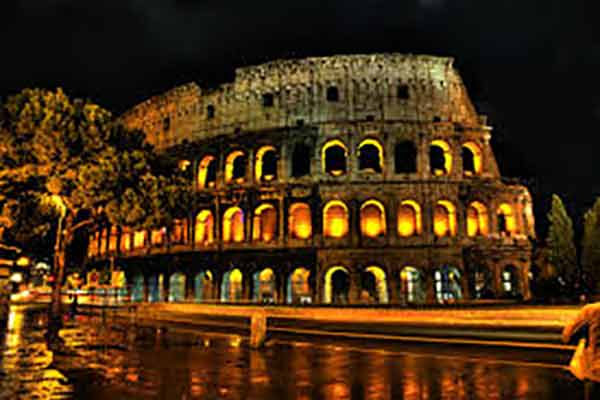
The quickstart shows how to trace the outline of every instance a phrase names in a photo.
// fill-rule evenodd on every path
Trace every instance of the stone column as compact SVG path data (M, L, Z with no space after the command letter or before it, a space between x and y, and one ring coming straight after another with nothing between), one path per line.
M353 269L349 269L349 277L350 281L349 290L348 296L349 304L360 304L360 296L362 288L361 281L361 276L360 272Z

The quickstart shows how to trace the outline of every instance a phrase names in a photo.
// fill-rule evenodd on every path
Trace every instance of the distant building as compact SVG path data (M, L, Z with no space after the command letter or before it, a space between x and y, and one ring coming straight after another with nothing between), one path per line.
M451 58L394 54L372 54L275 61L262 65L237 69L235 81L206 91L194 84L182 86L137 105L122 117L128 126L144 130L153 145L182 159L181 167L191 169L201 206L175 225L151 232L133 232L126 227L107 226L90 237L89 265L100 266L114 256L116 264L124 268L135 299L154 301L201 301L298 303L438 303L487 298L529 298L530 239L535 236L531 197L526 187L502 179L490 145L491 131L484 117L477 114Z

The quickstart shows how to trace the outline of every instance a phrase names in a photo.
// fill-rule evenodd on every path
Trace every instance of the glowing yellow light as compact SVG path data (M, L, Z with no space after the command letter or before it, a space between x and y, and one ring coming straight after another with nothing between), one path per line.
M305 203L295 203L290 206L289 217L289 230L291 233L293 238L306 240L312 236L312 220L310 206Z
M467 212L467 236L472 237L480 235L484 236L488 234L488 219L487 210L483 204L479 202L474 202L469 205Z
M422 226L421 209L418 203L412 200L406 200L401 203L398 213L398 234L402 237L408 237L422 233Z
M339 147L343 150L345 159L347 159L348 151L346 146L341 140L335 139L327 142L323 147L321 153L322 168L323 172L332 174L334 176L339 176L344 174L345 172L341 170L337 170L327 171L326 164L326 153L328 149L335 147Z
M202 210L197 214L195 224L195 242L201 244L210 244L214 242L214 218L212 212L209 210Z
M256 154L255 169L255 178L256 182L265 181L269 181L274 179L274 176L268 175L263 176L263 170L264 156L267 152L271 151L275 152L276 150L274 146L263 146L258 150Z
M225 181L229 183L233 180L234 166L235 160L239 157L244 157L244 152L240 150L236 150L229 154L226 159L225 172ZM239 177L236 179L236 183L244 183L244 177Z
M198 172L198 188L214 187L215 181L207 182L208 175L208 171L211 163L216 162L215 156L207 155L201 161L199 165Z
M30 260L28 257L22 256L16 260L16 265L20 267L28 267L30 264Z
M117 250L118 238L118 231L117 227L113 225L110 230L109 243L109 251L115 251Z
M338 271L342 271L349 275L348 271L345 267L341 266L336 266L329 268L326 273L324 279L324 294L323 303L328 304L332 303L332 277L334 273Z
M140 248L144 247L145 243L146 233L145 231L136 231L134 234L134 248Z
M269 204L262 204L256 208L253 221L253 240L257 240L265 242L270 242L275 237L277 222L277 212L273 205Z
M385 210L383 205L378 200L369 200L362 204L360 211L361 223L361 230L362 234L372 238L377 237L386 233Z
M232 242L242 242L245 240L244 225L244 214L242 210L238 207L231 207L224 213L223 224L223 241L227 243Z
M388 296L388 292L386 274L380 267L376 266L371 266L366 268L366 271L370 273L374 276L376 284L376 288L378 296L378 302L384 304L388 303L389 299Z
M452 168L452 156L450 147L448 143L442 140L435 140L431 142L431 146L435 147L439 147L443 152L444 158L444 165L445 171L438 170L432 171L436 176L443 175L450 175Z
M505 224L506 232L513 234L517 232L517 222L511 206L506 203L502 203L499 207L497 212L498 216L503 215L505 219Z
M326 204L324 208L324 220L323 227L325 236L333 238L343 238L348 232L348 210L346 205L342 201L333 200Z
M187 169L190 165L191 164L189 160L181 160L178 162L178 166L181 171L186 171Z
M450 236L454 236L456 233L456 213L454 205L450 202L445 200L441 200L436 203L434 214L434 231L435 235L439 237Z
M468 142L463 144L463 147L469 150L471 153L473 157L474 173L479 175L482 171L482 152L479 146L473 142ZM465 171L466 174L469 171Z

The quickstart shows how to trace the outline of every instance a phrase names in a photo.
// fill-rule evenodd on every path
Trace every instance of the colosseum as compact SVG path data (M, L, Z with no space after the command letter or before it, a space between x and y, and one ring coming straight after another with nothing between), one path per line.
M90 237L88 266L106 266L110 260L125 271L134 301L250 302L286 304L394 304L443 303L508 298L528 299L532 240L535 234L531 197L526 187L501 177L490 143L491 131L484 117L477 114L451 58L422 55L375 54L282 60L236 70L234 81L208 90L191 83L145 101L121 116L127 126L145 131L149 141L161 151L177 155L181 167L190 171L198 198L198 209L189 210L189 218L158 230L133 232L125 227L106 227Z

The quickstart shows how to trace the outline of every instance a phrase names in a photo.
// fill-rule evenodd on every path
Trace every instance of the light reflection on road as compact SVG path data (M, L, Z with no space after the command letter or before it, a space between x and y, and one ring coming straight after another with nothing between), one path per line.
M45 314L37 312L24 312L23 308L13 307L3 331L0 370L0 399L36 398L135 399L153 398L168 399L322 399L331 400L354 399L377 400L404 399L408 400L437 399L583 399L583 386L562 369L539 363L495 360L493 352L483 357L470 353L444 349L395 347L316 341L272 341L261 351L249 349L246 340L238 336L148 327L126 328L110 320L103 326L101 319L79 316L77 321L67 323L61 333L67 352L54 354L48 350L44 338Z

